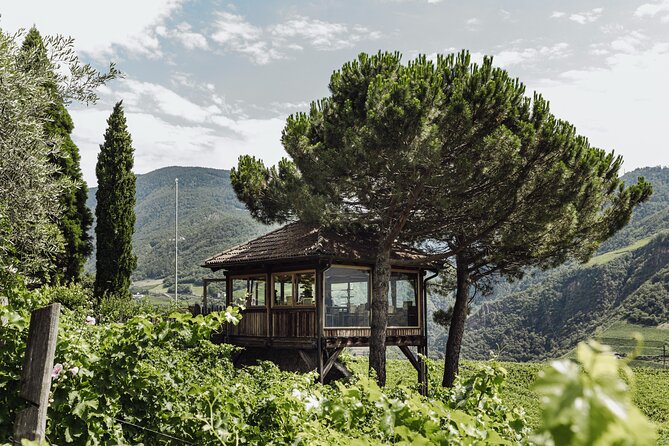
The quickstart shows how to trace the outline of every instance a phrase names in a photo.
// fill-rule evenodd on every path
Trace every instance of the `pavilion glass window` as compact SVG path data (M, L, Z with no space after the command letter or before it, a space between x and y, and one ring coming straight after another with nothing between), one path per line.
M273 274L273 306L284 306L292 304L293 284L293 279L292 274L288 273L284 274Z
M296 296L295 305L315 305L315 273L298 273L295 275L296 291Z
M415 273L392 271L388 291L388 326L399 327L413 327L418 326L418 275Z
M369 269L342 267L333 266L324 272L325 303L324 308L326 327L370 327L370 293L371 287L370 283L371 275Z
M234 277L232 279L232 305L251 307L265 306L266 284L266 279L264 275L255 275L257 276Z
M311 271L299 272L279 273L273 274L273 306L315 306L315 272Z

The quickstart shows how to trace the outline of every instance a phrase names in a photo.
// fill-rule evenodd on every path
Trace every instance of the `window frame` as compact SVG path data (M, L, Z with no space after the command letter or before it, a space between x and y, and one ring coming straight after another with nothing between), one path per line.
M322 271L323 276L322 283L322 313L323 329L334 330L354 330L359 329L366 330L371 329L371 322L372 314L371 301L372 287L373 267L354 265L332 264L326 270ZM366 271L368 272L367 303L369 306L369 318L367 326L328 326L327 321L325 297L326 293L326 281L325 277L327 270L332 269L332 268L351 269Z
M279 309L292 308L296 308L315 309L317 292L316 286L317 280L317 271L314 269L303 269L305 270L283 271L275 271L271 272L271 286L270 291L271 303L271 307ZM313 288L314 292L313 301L311 304L296 304L296 298L298 290L297 274L311 274L314 279L314 284ZM280 275L291 275L291 288L290 303L282 304L276 304L274 300L275 282L275 278Z
M326 286L326 281L325 276L327 269L323 271L321 296L323 301L322 305L321 314L323 325L323 329L341 330L348 329L371 329L372 308L371 301L373 274L373 268L370 266L335 264L331 264L328 269L333 268L347 268L369 271L368 293L369 313L369 322L368 326L350 327L326 326L326 306L325 302ZM402 329L408 328L413 329L420 329L423 323L422 308L423 304L422 299L422 288L421 271L412 269L400 268L391 268L391 274L395 272L412 274L416 276L417 284L417 309L418 315L417 320L418 324L414 326L393 326L389 325L385 328Z
M267 275L263 273L252 273L248 274L238 274L229 276L230 284L230 294L229 305L235 305L234 293L234 289L233 285L235 280L241 280L262 279L265 284L264 300L264 304L260 305L251 305L252 300L253 296L251 295L248 296L245 303L245 309L256 309L267 308Z
M417 321L417 325L411 326L407 325L403 326L388 325L387 328L401 329L406 328L421 328L422 320L422 286L421 275L419 270L404 269L396 269L392 268L391 271L391 277L393 273L398 273L411 274L415 275L417 287L416 292ZM390 282L389 284L388 292L390 292Z

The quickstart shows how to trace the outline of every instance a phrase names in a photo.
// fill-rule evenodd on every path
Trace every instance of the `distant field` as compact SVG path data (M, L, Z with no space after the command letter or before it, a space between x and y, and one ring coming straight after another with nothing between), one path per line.
M633 366L664 367L663 358L664 351L664 346L669 344L669 329L662 327L649 327L632 324L622 321L617 321L595 335L595 339L610 346L614 352L627 355L633 352L636 347L637 343L634 338L634 333L639 333L643 338L642 349L638 358L631 362ZM669 358L667 358L667 367L669 367ZM666 352L669 356L669 345Z
M149 279L134 282L132 288L134 292L138 292L145 295L145 297L151 304L165 306L170 305L174 303L174 293L167 293L167 288L163 286L162 279ZM203 287L199 286L191 285L192 290L190 294L179 294L179 306L186 306L201 302Z
M669 446L669 370L645 367L633 367L635 379L631 386L634 402L644 414L657 424L660 435L658 445ZM539 397L533 392L532 387L540 370L544 367L544 363L500 363L508 372L507 378L502 391L501 397L508 405L524 408L531 426L536 427L540 422L541 411ZM415 370L407 360L388 360L387 371L387 386L412 385L416 383L417 375ZM443 363L436 361L431 361L429 371L431 385L439 385L443 372ZM367 358L357 357L351 361L349 367L355 372L364 373L368 367ZM476 368L478 361L464 361L461 365L461 374L468 377Z
M642 247L646 245L651 241L653 237L652 236L639 240L632 244L616 250L608 252L604 254L591 258L589 262L586 264L587 266L600 265L607 263L617 258L626 253L633 251Z

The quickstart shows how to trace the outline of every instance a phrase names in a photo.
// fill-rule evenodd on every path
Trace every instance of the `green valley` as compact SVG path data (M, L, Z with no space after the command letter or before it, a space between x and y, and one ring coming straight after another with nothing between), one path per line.
M594 336L613 346L614 351L625 354L630 352L634 343L632 333L639 330L647 340L643 356L653 357L650 363L658 365L658 353L668 338L666 330L655 328L669 322L669 184L669 169L656 167L636 170L625 175L626 181L631 181L638 176L644 176L653 183L654 193L650 200L639 207L628 226L602 246L597 255L584 265L566 265L548 272L533 272L524 279L510 285L501 283L491 297L486 298L470 318L463 348L464 353L468 358L484 359L494 352L502 359L516 361L537 361L566 354L580 341ZM433 350L444 344L443 339L435 340Z

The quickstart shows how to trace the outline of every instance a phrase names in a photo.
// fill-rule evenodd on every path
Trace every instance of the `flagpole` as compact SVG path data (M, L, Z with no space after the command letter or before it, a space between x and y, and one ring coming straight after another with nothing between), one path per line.
M175 178L175 304L178 304L178 178Z

